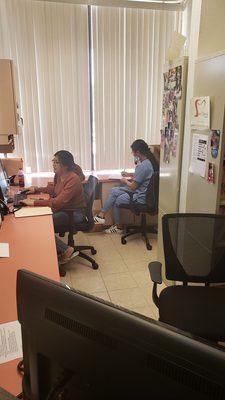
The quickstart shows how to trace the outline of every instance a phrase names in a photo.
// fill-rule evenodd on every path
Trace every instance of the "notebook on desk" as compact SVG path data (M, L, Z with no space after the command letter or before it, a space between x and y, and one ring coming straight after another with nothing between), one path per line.
M52 213L52 211L50 207L24 207L15 212L15 217L19 218L26 217L38 216L47 215L51 215Z
M124 177L119 173L115 174L117 173L113 174L110 174L108 177L109 181L110 179L113 180L120 180ZM131 177L126 177L126 179L130 180L133 178Z
M115 180L115 179L119 180L122 179L122 175L119 173L115 174L117 173L113 174L110 174L108 177L108 179Z

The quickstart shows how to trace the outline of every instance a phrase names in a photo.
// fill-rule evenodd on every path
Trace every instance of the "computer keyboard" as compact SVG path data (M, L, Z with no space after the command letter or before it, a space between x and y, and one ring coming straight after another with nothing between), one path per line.
M16 207L21 206L20 201L24 200L28 197L27 196L25 193L18 193L14 195L13 200L14 207Z

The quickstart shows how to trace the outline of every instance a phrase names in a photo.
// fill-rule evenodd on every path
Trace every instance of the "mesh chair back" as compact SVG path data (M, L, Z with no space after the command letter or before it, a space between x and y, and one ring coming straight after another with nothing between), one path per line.
M85 199L86 201L86 215L89 228L91 228L94 224L94 222L92 210L93 204L95 197L96 190L98 182L98 179L94 176L90 175L87 182L83 185Z
M158 207L159 187L159 172L154 172L150 180L147 188L146 197L146 203L148 207L149 211L151 211L151 213L157 213L158 211Z
M209 214L168 214L163 216L162 220L164 251L165 255L166 275L167 279L186 282L200 282L205 283L214 282L225 282L225 216Z

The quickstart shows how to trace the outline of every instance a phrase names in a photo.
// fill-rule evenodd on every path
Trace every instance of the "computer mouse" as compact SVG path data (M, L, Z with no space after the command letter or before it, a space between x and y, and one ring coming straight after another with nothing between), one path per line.
M25 203L21 200L22 201L19 201L20 206L25 207L28 205Z

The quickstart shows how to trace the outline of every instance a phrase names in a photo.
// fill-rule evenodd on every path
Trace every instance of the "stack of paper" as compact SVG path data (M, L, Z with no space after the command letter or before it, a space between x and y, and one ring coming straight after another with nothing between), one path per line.
M0 324L0 364L22 357L22 347L21 328L20 323L17 321L13 321L8 323Z
M9 244L7 243L0 243L0 257L9 257Z
M40 216L44 215L48 215L52 214L52 212L51 208L47 207L22 207L20 210L16 211L15 212L15 217L19 218L24 217Z
M108 176L108 179L114 179L112 180L117 179L119 180L122 179L122 175L119 173L115 174L112 174Z

